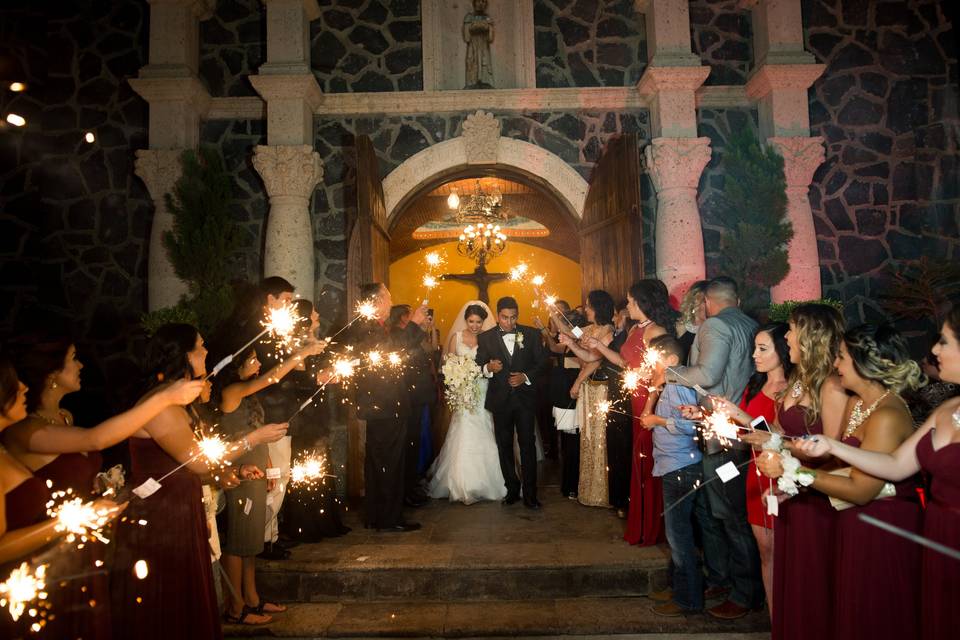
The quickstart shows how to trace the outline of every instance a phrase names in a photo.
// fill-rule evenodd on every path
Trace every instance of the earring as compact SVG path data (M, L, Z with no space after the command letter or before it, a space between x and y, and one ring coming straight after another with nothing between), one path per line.
M51 389L56 389L58 386L56 382L55 381L50 384Z

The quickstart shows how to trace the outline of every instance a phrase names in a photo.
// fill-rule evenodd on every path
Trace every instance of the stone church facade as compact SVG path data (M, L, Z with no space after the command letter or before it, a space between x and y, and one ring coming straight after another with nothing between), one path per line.
M946 4L928 0L519 0L507 3L517 18L505 26L517 69L509 88L469 92L450 89L449 67L462 65L442 38L453 5L462 17L471 3L430 0L173 0L90 2L79 12L56 14L26 9L0 9L21 27L0 45L21 63L21 76L43 92L4 99L41 126L3 134L0 261L10 302L0 315L4 329L15 330L37 313L71 320L106 381L133 374L122 332L145 310L174 302L182 289L158 248L159 231L170 221L161 200L179 175L178 150L208 143L220 148L236 181L232 212L244 230L244 246L230 263L237 278L256 279L266 272L292 275L303 292L312 292L328 321L343 307L346 273L346 228L355 171L350 151L357 134L372 137L387 195L409 193L421 160L442 144L463 149L464 122L482 109L499 123L498 150L518 166L546 157L553 177L571 174L557 190L586 185L607 141L622 133L637 133L646 165L642 180L647 268L676 287L715 270L721 228L711 205L724 177L717 168L730 132L748 126L784 154L795 237L789 280L772 293L775 300L822 294L842 300L851 322L882 317L876 302L898 261L920 257L959 259L960 173L957 169L958 59ZM88 129L97 133L94 145L77 142Z

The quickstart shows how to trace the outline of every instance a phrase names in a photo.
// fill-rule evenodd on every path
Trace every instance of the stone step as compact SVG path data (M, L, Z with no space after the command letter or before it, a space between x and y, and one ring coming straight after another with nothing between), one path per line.
M768 637L769 625L766 611L757 612L735 621L720 621L703 614L666 618L655 615L651 610L652 601L643 597L571 598L513 601L509 600L448 602L432 601L325 603L293 604L287 612L277 615L275 621L264 627L224 626L225 636L237 638L334 638L383 637L462 638L528 636L562 636L640 634L661 634L670 640L682 637L724 638L729 640Z

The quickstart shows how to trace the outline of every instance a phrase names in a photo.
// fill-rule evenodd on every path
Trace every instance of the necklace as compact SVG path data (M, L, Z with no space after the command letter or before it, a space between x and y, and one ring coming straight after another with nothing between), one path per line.
M862 408L863 404L863 399L858 399L851 412L848 421L847 426L844 433L844 437L850 437L863 422L866 421L882 400L884 400L891 392L888 390L869 406L865 412Z
M798 399L802 397L804 393L804 386L800 380L797 380L792 387L790 394L793 399Z
M62 410L58 410L58 419L54 419L47 416L43 415L37 411L32 412L30 415L46 422L51 425L58 426L71 426L70 420Z

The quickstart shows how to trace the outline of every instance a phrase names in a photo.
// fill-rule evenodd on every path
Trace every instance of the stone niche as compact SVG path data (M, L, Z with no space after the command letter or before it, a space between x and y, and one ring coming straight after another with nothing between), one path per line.
M424 90L462 90L465 84L466 45L462 36L464 16L473 11L473 0L423 0L421 5L424 76ZM533 12L533 0L488 0L487 14L494 20L494 39L491 48L495 89L531 88L536 87Z

